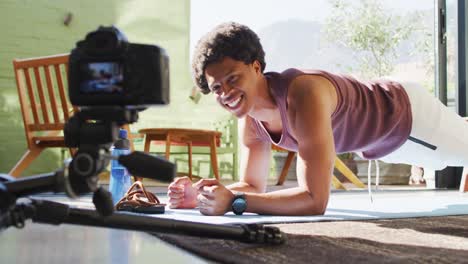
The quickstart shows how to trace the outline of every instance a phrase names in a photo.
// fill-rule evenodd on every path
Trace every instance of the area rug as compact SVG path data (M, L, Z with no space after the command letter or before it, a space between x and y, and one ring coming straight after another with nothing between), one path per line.
M321 222L282 224L275 225L288 235L288 241L282 245L272 245L248 244L231 240L190 237L180 235L154 234L161 239L209 260L221 263L468 263L468 216L446 216L442 217L428 217L382 220L368 220Z

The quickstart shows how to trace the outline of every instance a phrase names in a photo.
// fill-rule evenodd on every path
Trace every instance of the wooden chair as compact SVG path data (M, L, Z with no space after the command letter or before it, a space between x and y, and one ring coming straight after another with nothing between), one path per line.
M365 186L349 168L336 156L335 163L335 168L337 169L348 179L355 185L360 188L365 188ZM287 151L288 155L276 185L283 185L287 175L290 166L296 154L296 152L289 151L281 148L275 145L272 145L272 149L278 151ZM332 183L335 188L340 189L347 189L339 180L334 174L332 177Z
M11 170L9 174L15 177L19 176L44 149L54 147L65 147L64 138L61 134L65 123L76 109L74 109L68 100L67 91L68 54L61 54L52 56L13 60L13 65L24 126L27 144L27 150L21 158Z

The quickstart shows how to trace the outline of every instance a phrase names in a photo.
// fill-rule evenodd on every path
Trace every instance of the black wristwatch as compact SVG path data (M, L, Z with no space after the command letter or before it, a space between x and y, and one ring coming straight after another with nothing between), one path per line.
M247 204L246 199L244 193L240 192L236 192L238 193L235 193L235 196L232 202L232 211L237 215L242 215L245 211L247 208Z

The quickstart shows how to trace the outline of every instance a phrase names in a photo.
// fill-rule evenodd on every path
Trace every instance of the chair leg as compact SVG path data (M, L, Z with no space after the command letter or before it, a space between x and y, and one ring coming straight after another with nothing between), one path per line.
M189 177L191 181L192 179L192 142L188 142L187 144L188 148L189 160L188 159L189 173Z
M75 148L69 148L70 156L73 157L76 153L78 150Z
M356 186L360 188L364 188L366 187L352 171L337 157L335 159L335 168L336 168L348 179Z
M332 182L333 186L337 189L340 189L347 190L345 186L341 183L335 175L332 175Z
M284 165L281 173L277 183L278 186L283 185L283 184L285 180L290 166L296 153L294 152L289 151L288 154L287 158Z
M236 181L239 179L239 175L238 158L237 151L236 150L232 153L233 159L232 158L233 169L233 173L232 178L235 182Z
M151 139L150 139L147 137L145 137L145 146L143 150L145 153L149 153L149 151L151 144ZM144 178L133 175L133 181L138 181L142 182ZM133 147L133 142L131 138L129 136L130 142L130 146L132 153L135 149ZM128 129L127 130L129 135L130 135L130 129ZM128 128L128 126L126 127Z
M216 138L214 135L210 143L210 148L211 164L215 178L218 180L220 180L219 172L218 167L217 157L216 148Z
M127 132L129 142L130 146L130 149L132 152L135 151L133 140L133 136L132 136L130 128L128 124L124 124L121 128L126 130Z
M171 137L169 133L166 138L166 142L165 157L166 160L169 160L170 156L170 151L171 141Z
M459 187L460 192L468 192L468 167L464 167L462 175L462 178L460 184L460 189Z
M20 176L23 171L30 165L33 160L37 158L42 151L44 149L40 148L35 148L31 149L28 149L24 154L22 157L11 170L10 169L9 175L16 177Z
M462 174L462 178L460 183L460 187L459 188L460 192L468 192L468 167L464 167ZM468 117L464 117L465 121L468 121Z
M150 149L151 140L147 137L145 137L144 150L145 153L149 153ZM144 178L133 175L133 178L135 182L138 181L142 182ZM131 150L134 151L134 149ZM128 133L130 133L129 131ZM132 145L133 147L133 144Z
M144 146L144 151L145 153L149 153L150 149L151 140L147 137L149 136L146 136Z

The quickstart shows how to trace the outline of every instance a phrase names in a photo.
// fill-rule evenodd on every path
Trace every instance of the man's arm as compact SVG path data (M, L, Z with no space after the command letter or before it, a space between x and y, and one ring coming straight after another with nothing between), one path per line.
M297 168L298 187L264 194L246 194L248 206L247 211L263 214L306 215L324 214L327 205L330 191L331 179L334 164L335 154L331 120L331 116L336 106L336 93L333 86L329 81L309 76L300 76L290 86L288 94L288 115L290 119L290 125L299 145Z
M271 152L271 143L258 140L256 137L255 131L253 130L254 122L251 117L248 116L239 120L239 133L241 141L241 162L240 166L241 178L239 182L227 186L228 189L235 191L246 192L261 193L265 192L270 168Z

